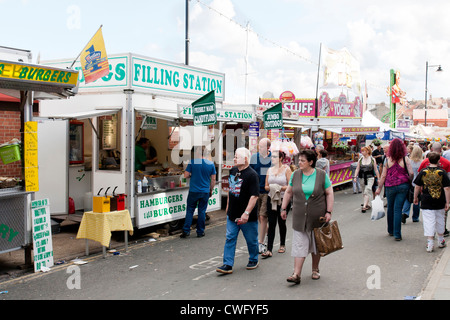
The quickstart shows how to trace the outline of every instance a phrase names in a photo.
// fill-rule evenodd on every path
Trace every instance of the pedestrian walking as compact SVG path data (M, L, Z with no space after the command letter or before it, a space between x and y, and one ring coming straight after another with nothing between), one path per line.
M299 169L292 174L288 187L285 192L281 209L281 215L284 220L287 216L287 206L292 199L292 209L293 218L292 225L293 229L292 252L294 259L294 271L292 275L287 278L288 282L299 284L301 280L301 274L304 262L310 252L312 256L312 279L317 280L320 278L319 268L320 256L317 252L316 245L314 240L313 229L322 225L323 223L320 218L324 218L326 222L330 221L334 203L334 197L331 182L328 175L323 170L315 168L317 158L314 151L306 149L299 153Z
M373 199L373 195L376 189L375 178L379 180L380 174L379 174L375 159L371 155L372 153L370 147L362 147L361 149L362 157L358 161L357 167L355 171L355 175L354 180L361 178L364 182L363 203L361 210L364 213L371 208L369 204L372 199Z
M448 175L450 179L450 161L446 158L443 156L441 156L438 163L438 166L446 171ZM429 145L430 151L432 151L436 152L440 154L442 153L442 145L438 142L433 142L435 143ZM422 162L419 168L419 172L423 169L428 166L430 160L426 157ZM450 234L445 225L445 231L444 234L445 238L446 237ZM445 218L445 224L446 224L447 219L448 211L446 211Z
M420 171L414 182L415 183L414 200L415 205L419 203L418 196L422 188L421 199L421 203L423 222L424 234L427 238L427 251L431 253L434 249L434 237L437 232L438 238L438 245L440 249L446 246L444 238L445 224L445 211L449 209L450 193L450 180L445 171L437 166L440 158L440 154L432 151L428 154L429 166Z
M450 173L450 161L445 158L446 157L440 156L439 163L438 161L438 166L445 170L448 173ZM436 152L440 154L441 156L442 149L442 145L438 142L436 142L432 144L431 143L430 152ZM428 166L429 162L428 156L427 158L428 153L427 153L419 168L419 172L423 169Z
M380 195L382 185L384 184L386 192L387 202L387 227L389 235L394 236L396 241L401 241L402 239L401 231L402 209L409 190L409 184L413 177L410 161L406 156L407 153L406 148L402 140L395 138L390 144L387 156L384 163L379 185L376 191L376 195Z
M270 150L271 142L268 138L262 138L258 144L259 152L251 156L250 166L255 170L259 177L259 195L257 203L257 207L259 226L259 253L265 252L267 248L266 245L266 240L268 229L268 218L267 205L268 191L265 190L265 185L266 175L268 170L271 166L271 154Z
M410 188L409 192L404 204L402 212L402 223L405 224L410 215L411 203L413 208L413 212L412 221L415 222L419 222L420 210L420 196L419 199L419 203L417 205L413 203L414 193L414 188ZM414 176L412 181L416 178L419 172L418 170L423 159L423 150L418 146L413 146L412 150L409 157ZM413 181L412 186L415 187L415 183Z
M197 237L203 237L205 234L205 229L206 211L209 199L211 197L216 181L216 170L213 162L207 159L209 152L205 147L197 146L199 147L194 147L194 157L187 166L183 176L186 178L190 177L189 190L187 200L185 221L180 238L185 238L190 235L191 226L192 224L194 211L198 206L198 214L196 227Z
M226 239L223 256L223 265L215 270L220 273L228 274L232 273L233 269L237 239L240 231L242 231L246 241L249 254L249 259L246 269L251 270L258 267L258 238L257 201L259 194L259 179L258 175L249 165L251 154L249 150L245 148L238 148L235 153L234 161L235 165L230 171L229 180L229 190L226 210L227 214L226 235Z
M269 196L267 201L268 217L268 221L269 225L268 230L268 237L267 250L262 254L262 258L267 258L272 257L272 253L277 223L279 227L280 241L280 247L277 253L284 253L286 249L285 243L287 230L286 225L286 220L281 218L281 206L283 197L288 186L292 172L289 166L283 163L286 156L284 152L280 151L272 151L272 156L271 158L272 166L268 171L265 183L265 189L268 193ZM290 206L290 202L286 208L287 212L289 212Z
M330 172L330 163L328 159L327 160L328 152L324 149L322 149L317 152L317 157L316 168L317 168L324 170L329 176Z

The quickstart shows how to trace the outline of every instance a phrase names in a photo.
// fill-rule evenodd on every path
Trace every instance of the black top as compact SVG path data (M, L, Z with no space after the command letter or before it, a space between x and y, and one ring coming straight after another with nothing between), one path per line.
M433 210L444 209L446 201L444 189L443 188L450 186L450 181L445 170L437 167L427 167L420 171L416 178L413 182L418 186L423 186L422 191L421 198L421 208Z
M251 196L259 196L259 177L255 170L249 166L240 172L236 166L230 170L229 181L228 209L227 214L230 220L235 221L236 218L240 218L244 212ZM249 221L257 221L257 207L256 204L249 216Z
M383 149L377 150L379 149L375 149L372 153L373 158L374 157L380 155L384 155L384 153ZM382 164L383 160L383 157L378 157L376 158L375 158L377 165L378 165Z

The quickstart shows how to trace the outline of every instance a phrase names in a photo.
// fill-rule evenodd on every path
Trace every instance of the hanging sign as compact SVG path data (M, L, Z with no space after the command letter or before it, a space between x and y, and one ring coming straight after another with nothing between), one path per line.
M278 104L271 108L263 112L264 127L266 130L275 129L282 129L283 127L282 107L282 103L278 103Z
M215 101L214 90L207 94L192 103L193 118L194 126L203 126L216 124L217 120L216 107Z
M36 200L31 202L32 224L32 231L34 254L34 268L35 272L41 271L44 268L48 268L54 265L53 254L53 249L51 228L51 224L49 204L49 199L43 199L41 200Z

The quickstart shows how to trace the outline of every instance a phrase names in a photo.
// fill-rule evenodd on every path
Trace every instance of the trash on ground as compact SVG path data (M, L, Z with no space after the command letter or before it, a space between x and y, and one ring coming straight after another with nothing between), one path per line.
M7 291L0 291L0 294L7 294L9 292Z
M72 260L73 263L77 265L81 265L89 263L88 262L81 259L77 259L79 258Z
M43 272L47 272L51 270L49 267L41 267L40 271L41 270Z
M134 266L129 267L130 270L135 268L139 266L138 265L134 265Z

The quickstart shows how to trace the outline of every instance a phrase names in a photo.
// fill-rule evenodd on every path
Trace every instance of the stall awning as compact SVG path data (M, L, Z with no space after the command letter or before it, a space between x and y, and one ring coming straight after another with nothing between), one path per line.
M176 112L172 113L168 112L162 112L156 111L153 109L148 109L140 107L135 107L135 111L136 111L144 115L159 119L170 121L172 121L178 119L178 115Z
M321 129L335 133L340 134L352 135L363 134L372 134L380 132L380 127L367 127L363 126L347 127L322 127L321 125L320 129Z
M311 127L311 125L306 123L298 122L300 121L288 120L283 120L283 126L287 127L298 128L305 128L301 131L305 131L308 130L309 127Z
M35 98L38 99L38 95L42 93L41 98L68 97L75 95L77 91L78 81L78 70L56 68L47 66L11 61L0 60L0 88L6 90L29 91L35 92Z
M75 120L81 120L99 116L111 115L116 113L122 109L123 108L116 108L112 109L99 109L87 111L71 113L60 114L50 115L44 116L44 118L54 119Z

